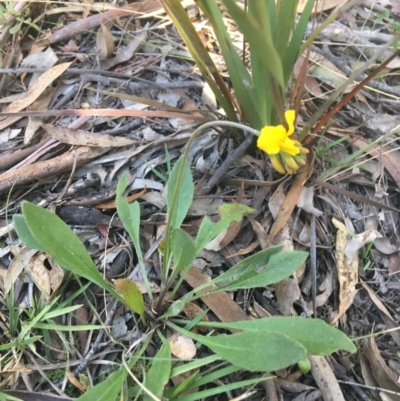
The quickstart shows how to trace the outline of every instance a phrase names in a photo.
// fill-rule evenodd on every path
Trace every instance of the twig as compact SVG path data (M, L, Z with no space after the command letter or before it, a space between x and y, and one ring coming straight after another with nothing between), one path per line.
M110 77L106 77L93 74L88 74L84 76L88 80L102 83L103 85L110 86L113 84L120 86L121 85L126 85L126 87L132 90L145 89L150 89L155 87L161 89L166 89L189 88L187 87L196 88L204 88L204 82L200 81L185 81L171 82L167 82L160 84L153 82L129 82L125 79L116 78Z
M91 358L95 352L97 352L100 347L105 345L101 343L103 339L105 333L105 329L101 329L95 341L90 350L83 359L82 361L76 368L73 372L73 375L76 376L85 369ZM111 307L108 315L104 323L106 327L110 325L115 314L117 309L118 304L118 300L114 299L111 302Z
M246 135L245 139L237 149L232 153L228 155L226 159L216 171L210 179L196 195L204 195L208 194L210 190L214 187L223 176L230 167L233 162L244 154L247 149L253 141L254 137L251 135Z
M350 67L343 62L343 58L336 57L329 49L328 45L323 45L323 48L321 49L316 46L312 46L312 50L319 54L320 54L333 64L345 74L348 76L354 71ZM383 83L378 82L374 81L368 83L369 87L376 89L382 92L400 97L400 90ZM359 76L359 79L362 80L368 77L364 74Z

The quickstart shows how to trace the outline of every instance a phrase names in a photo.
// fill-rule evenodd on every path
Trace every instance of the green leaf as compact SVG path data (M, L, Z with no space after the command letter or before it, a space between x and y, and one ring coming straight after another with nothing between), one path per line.
M213 351L234 365L250 371L273 371L287 367L297 362L306 355L306 350L301 344L294 340L283 334L272 333L267 331L248 331L227 335L226 334L209 337L197 335L187 332L186 335L196 340L210 348Z
M25 220L23 216L24 215L17 214L13 216L13 224L18 236L25 245L27 247L31 249L36 249L43 252L44 250L39 243L35 240L26 224Z
M263 126L262 121L262 116L264 112L262 101L265 99L260 99L257 94L257 88L253 80L237 51L227 30L226 25L222 18L218 5L215 1L201 0L197 3L210 21L212 25L225 62L228 69L230 78L241 107L245 113L245 117L249 120L253 128L259 129Z
M298 0L278 0L276 3L276 18L275 20L276 26L274 43L277 50L282 61L283 60L288 50L288 46L292 33L294 25Z
M194 185L191 170L188 161L181 156L173 168L168 182L167 193L168 224L173 228L179 228L185 218L190 206L192 204L194 192Z
M74 401L116 401L121 390L124 382L126 378L127 374L126 370L123 368L118 371L113 373L103 381L98 384L87 391L82 395Z
M215 284L229 280L234 280L242 275L251 267L257 270L265 266L269 263L270 259L273 255L278 253L282 250L282 246L278 245L263 250L243 260L231 268L226 272L214 279L206 284Z
M146 388L157 397L161 398L163 394L164 388L168 382L170 377L171 369L171 350L168 342L166 340L160 348L153 360L153 362L147 374L145 384ZM149 395L144 395L143 400L146 401L154 401Z
M116 203L118 215L122 222L126 230L129 234L133 242L135 249L137 255L141 257L142 253L141 250L139 237L140 227L140 206L138 202L134 202L131 204L122 196L128 184L128 174L124 173L119 180L117 185L116 196Z
M144 310L144 301L143 296L137 285L131 280L127 278L123 278L114 280L114 284L116 289L123 297L124 302L130 309L136 313L141 317L142 321L145 321Z
M268 10L265 2L261 1L254 2L254 9L260 17L260 21L256 20L253 16L246 13L238 6L234 0L222 0L223 3L243 34L244 34L250 45L250 52L255 53L264 67L266 72L271 74L283 93L284 87L282 65L281 60L273 42L273 38L271 34L270 21L268 17ZM255 82L256 86L259 83Z
M315 2L315 0L308 0L308 1L298 22L295 28L291 39L285 55L282 61L283 68L284 74L284 82L288 82L289 79L293 71L294 65L300 54L300 50L309 19Z
M318 319L309 319L301 317L271 317L247 321L243 321L231 323L208 323L200 322L199 325L228 329L242 330L248 331L272 332L278 334L284 334L297 341L302 344L310 355L328 355L340 349L350 352L355 352L356 348L353 342L341 331L329 325L322 320Z
M160 0L164 8L178 30L195 62L200 71L212 90L221 106L227 114L229 120L233 121L237 121L233 98L228 87L225 83L223 78L218 71L207 50L204 46L201 40L189 18L186 11L183 7L180 0Z
M0 391L0 401L23 401L22 399L15 397L11 395L7 394L7 389L6 391L5 389L6 393ZM11 389L10 391L12 391Z
M267 266L261 271L251 266L240 276L232 282L225 285L221 285L216 291L210 291L213 293L223 291L231 291L239 289L246 289L255 288L277 283L288 277L296 271L304 263L308 256L308 252L296 251L278 253L271 256Z
M189 267L196 257L197 253L194 242L190 236L186 232L179 228L175 228L172 233L172 242L171 246L174 263L174 274L177 274L188 267Z
M240 222L245 214L254 213L255 210L245 205L234 203L230 204L223 204L218 208L218 212L221 218L219 222L213 223L207 216L203 219L201 224L197 235L195 241L197 253L198 252L203 249L206 244L207 244L223 231L224 229L228 228L231 223L235 221Z
M135 249L139 264L146 287L147 293L151 300L153 299L149 281L147 277L147 274L143 259L140 242L140 206L138 202L134 202L131 204L122 196L128 185L128 174L127 172L122 175L117 184L116 199L116 203L118 215L131 238Z
M27 229L30 231L32 237L40 246L39 250L43 251L50 255L55 261L59 265L77 275L83 277L100 286L118 299L122 299L115 290L100 274L79 238L74 234L67 224L56 215L44 209L29 202L23 202L22 207L23 215Z

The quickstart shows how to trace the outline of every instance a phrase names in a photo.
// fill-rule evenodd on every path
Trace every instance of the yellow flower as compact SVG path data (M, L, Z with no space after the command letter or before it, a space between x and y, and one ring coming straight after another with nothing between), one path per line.
M299 165L305 165L306 161L306 155L309 150L301 146L301 143L296 140L289 138L294 134L295 110L289 110L285 112L287 127L286 129L283 125L273 126L266 126L262 128L257 143L258 147L269 155L273 166L280 174L292 174L299 169Z
M288 127L288 130L283 125L273 126L266 126L262 128L260 135L257 142L257 146L268 154L271 155L277 155L280 151L284 151L292 155L296 155L300 153L299 149L296 145L293 140L289 138L294 132L295 110L289 110L285 112L285 116Z

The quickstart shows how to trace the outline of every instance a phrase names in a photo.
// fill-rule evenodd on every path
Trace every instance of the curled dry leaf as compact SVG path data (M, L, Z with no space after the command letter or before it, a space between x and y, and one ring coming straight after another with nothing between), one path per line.
M131 59L134 53L139 50L143 43L147 38L147 31L146 29L148 25L144 26L144 31L137 35L135 39L131 40L125 47L118 50L118 52L114 58L104 61L101 65L101 69L107 70L118 64L122 63Z
M345 399L335 376L330 366L325 357L321 356L307 356L310 360L311 364L311 373L321 392L325 401L345 401Z
M115 47L112 35L110 31L106 25L105 24L101 24L97 32L96 37L96 45L98 52L99 50L100 57L104 59L108 57L114 52L115 48Z
M49 135L63 143L74 145L78 145L96 147L113 147L128 146L137 142L127 138L119 137L108 135L104 135L96 133L92 133L82 130L75 130L68 128L63 128L61 127L43 123L42 126L46 131Z
M389 238L382 238L382 236L380 236L374 241L374 245L376 249L377 249L382 253L386 255L389 255L394 253L400 250L400 248L390 242Z
M196 348L192 339L179 333L175 333L171 335L168 339L171 349L171 353L178 358L183 359L192 359L196 354Z
M373 335L369 339L364 341L364 350L365 354L368 359L374 379L375 379L381 388L392 391L396 393L400 394L400 386L397 381L397 375L387 366L380 353L376 344ZM389 396L392 401L400 401L400 395L392 394L392 392Z
M37 250L32 250L25 247L21 249L16 247L15 247L13 251L14 257L11 262L7 270L3 285L4 285L4 290L5 294L8 294L15 282L20 279L20 275L23 270L25 265L28 264L31 259L37 252Z
M383 236L375 230L368 230L364 232L359 234L358 234L351 238L346 247L344 252L348 260L348 264L351 264L356 256L358 251L365 245L369 243L374 242L378 238Z
M301 194L297 203L297 206L307 212L316 216L316 217L320 217L323 213L323 212L314 207L313 201L314 197L314 189L311 187L303 187Z
M336 260L340 289L339 298L340 302L338 314L332 322L333 325L340 317L342 317L347 310L352 304L357 291L355 287L358 281L358 257L356 254L351 262L346 255L345 250L348 244L347 236L348 236L345 225L334 218L332 220L334 226L338 229L336 241Z
M64 276L64 273L60 266L51 261L45 254L40 254L40 255L32 257L29 262L25 267L25 270L29 275L33 281L40 290L46 299L50 298L51 293L57 290L59 286L60 286ZM51 265L51 269L47 269L45 265L46 260Z

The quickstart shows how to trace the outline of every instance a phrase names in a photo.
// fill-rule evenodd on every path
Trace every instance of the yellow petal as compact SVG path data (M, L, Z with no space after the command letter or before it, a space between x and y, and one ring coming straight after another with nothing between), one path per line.
M286 129L281 125L275 127L273 126L266 126L262 129L259 137L257 141L257 146L268 154L271 155L279 153L281 149L280 142L285 139L286 135Z
M273 166L278 172L282 174L286 174L286 170L281 162L278 155L273 155L269 157Z
M296 155L300 153L300 148L296 146L293 140L289 138L286 138L285 140L280 143L281 150L291 155Z
M294 133L294 124L296 116L295 110L287 110L285 113L285 118L288 125L288 128L287 135L290 136Z

